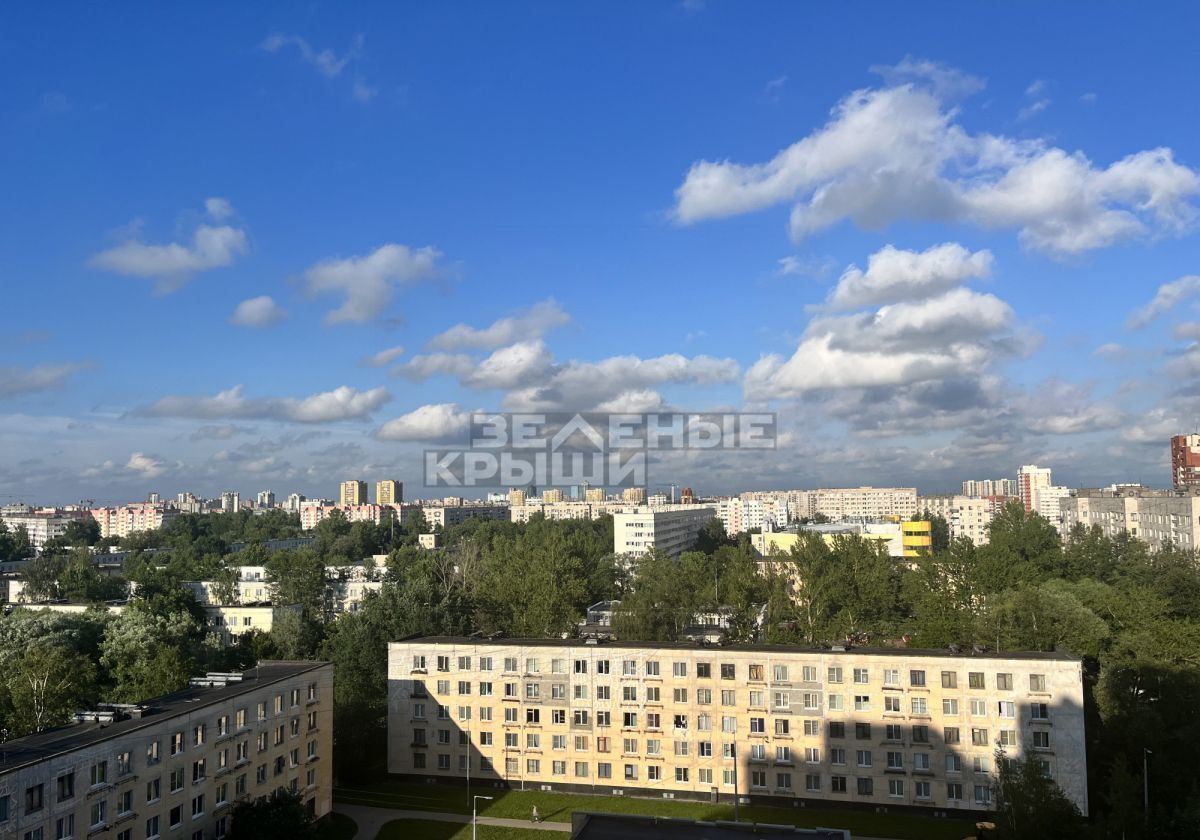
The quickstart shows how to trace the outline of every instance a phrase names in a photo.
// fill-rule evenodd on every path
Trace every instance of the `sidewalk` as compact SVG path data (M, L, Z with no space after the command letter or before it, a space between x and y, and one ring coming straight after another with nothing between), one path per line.
M469 815L424 811L384 808L340 803L335 801L333 811L349 816L359 826L355 840L373 840L383 825L391 821L404 819L446 822L469 825L472 819ZM569 833L572 824L564 822L545 822L533 823L528 820L477 816L477 822L481 825L486 825Z

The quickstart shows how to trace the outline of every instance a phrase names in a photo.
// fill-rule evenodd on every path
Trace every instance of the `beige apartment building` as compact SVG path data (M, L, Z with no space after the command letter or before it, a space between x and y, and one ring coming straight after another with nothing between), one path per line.
M7 742L0 757L0 837L27 840L96 837L118 840L155 840L162 837L207 840L226 836L232 802L264 796L281 787L298 792L312 814L321 817L332 808L332 731L333 665L320 662L266 662L241 674L220 674L194 680L190 688L134 706L119 706L83 715L78 723Z
M376 482L376 504L381 506L390 505L399 505L403 503L403 483L395 480L381 480Z
M911 519L917 512L917 493L915 487L899 488L879 488L866 486L854 488L824 488L813 491L812 513L824 515L834 522L849 519L875 519L890 518Z
M365 481L357 480L348 480L340 483L339 487L339 504L343 506L350 505L366 505L369 501L367 494L367 485Z
M927 512L933 516L942 516L948 524L951 539L965 537L978 546L986 544L989 539L989 526L1000 507L993 498L983 498L964 495L933 495L920 497L918 501L918 508L923 512Z
M389 772L442 781L465 779L525 788L702 799L779 800L852 803L880 808L975 812L989 808L996 751L1035 760L1084 814L1088 813L1081 661L1062 653L975 654L913 649L808 649L784 646L598 643L575 640L494 640L436 637L389 644Z
M716 505L689 504L655 507L633 507L614 514L614 554L635 557L644 555L654 548L675 557L693 547L699 534L716 515Z
M1200 497L1188 491L1156 490L1141 488L1129 488L1118 490L1079 490L1076 496L1063 499L1061 503L1062 518L1058 528L1065 537L1077 523L1087 527L1098 526L1105 535L1113 538L1124 531L1145 542L1154 550L1158 550L1168 543L1187 549L1200 548Z

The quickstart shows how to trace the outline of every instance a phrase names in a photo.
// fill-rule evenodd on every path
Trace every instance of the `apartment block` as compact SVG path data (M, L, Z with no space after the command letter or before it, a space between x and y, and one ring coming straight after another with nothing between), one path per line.
M1185 489L1191 487L1200 487L1200 434L1174 435L1170 441L1170 445L1172 472L1172 484L1175 489Z
M78 723L7 742L0 756L0 836L33 840L93 837L134 840L168 837L203 839L224 837L229 829L229 815L233 802L264 796L281 787L298 792L311 813L320 818L332 809L332 729L333 665L320 662L265 662L243 673L213 675L192 681L192 687L133 706L114 706L79 715Z
M403 503L403 483L395 480L381 480L376 483L376 505L397 505Z
M966 537L977 546L986 544L989 539L988 529L998 509L992 498L984 497L976 497L968 495L939 495L923 496L918 499L918 506L923 512L927 511L932 516L940 516L948 522L951 540ZM968 484L973 482L964 482L964 487Z
M752 529L776 529L786 526L789 521L788 504L785 496L745 499L744 498L722 499L717 502L717 517L721 520L727 535L734 536Z
M31 545L35 551L40 551L47 541L63 535L68 525L72 521L84 518L89 514L85 511L69 510L58 508L37 508L22 504L0 506L0 519L6 526L9 532L15 531L18 527L24 527L28 535Z
M917 512L917 497L916 488L889 488L860 487L846 488L821 489L814 491L816 501L812 506L813 512L824 516L833 521L852 519L879 519L888 518L911 519Z
M369 501L367 493L367 485L365 481L355 480L342 481L339 487L339 504L344 506L349 505L366 505Z
M656 548L674 557L693 547L700 532L716 516L716 506L704 504L670 505L655 508L639 507L632 511L614 514L614 553L634 557L643 555Z
M1076 524L1099 527L1106 536L1114 537L1124 531L1147 543L1152 550L1159 550L1168 543L1187 549L1200 548L1200 496L1187 493L1139 488L1122 490L1078 490L1077 495L1061 500L1062 520L1059 526L1063 535L1069 534Z
M1002 478L998 479L970 480L962 482L962 495L970 497L983 498L997 496L1011 496L1015 497L1019 495L1018 482L1010 478Z
M138 503L117 507L97 508L89 511L90 515L97 521L102 537L118 537L123 538L135 532L157 530L169 525L181 512L176 509L162 504Z
M903 649L808 649L784 646L600 643L575 640L488 640L436 637L389 644L389 772L435 781L471 779L527 788L699 799L853 804L881 809L977 812L989 809L996 751L1034 761L1086 815L1088 811L1081 661L1063 653L972 653Z

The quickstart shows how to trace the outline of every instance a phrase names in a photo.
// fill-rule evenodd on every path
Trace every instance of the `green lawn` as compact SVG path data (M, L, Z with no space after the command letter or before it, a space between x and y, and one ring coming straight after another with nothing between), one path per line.
M471 825L419 820L395 820L384 825L377 836L379 840L471 840ZM481 840L559 840L565 834L536 830L481 825L477 826L477 837Z
M353 840L358 830L357 824L350 817L337 813L331 813L318 824L320 840Z
M572 811L579 810L683 817L706 820L733 819L733 806L676 800L525 791L507 791L475 785L471 793L496 797L493 802L480 802L480 814L492 817L528 819L535 804L544 821L569 822ZM855 835L901 838L905 840L958 840L973 833L974 821L942 819L891 813L887 814L831 808L787 808L760 806L742 806L739 813L742 820L809 827L824 826L847 828ZM414 810L428 810L470 814L470 805L465 788L446 785L424 785L388 779L369 786L335 789L335 800L346 803Z

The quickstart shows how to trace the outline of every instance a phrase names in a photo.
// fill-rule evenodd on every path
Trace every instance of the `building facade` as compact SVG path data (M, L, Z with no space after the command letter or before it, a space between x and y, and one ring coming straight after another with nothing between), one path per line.
M887 518L910 519L917 514L917 497L916 488L889 488L860 487L856 488L827 488L814 491L813 513L825 516L832 521L841 521L849 519L882 519Z
M1061 502L1062 516L1060 531L1065 537L1078 523L1088 527L1097 526L1106 536L1115 537L1124 532L1147 543L1152 550L1159 550L1169 543L1187 549L1200 548L1200 496L1189 493L1141 489L1113 490L1081 490Z
M703 504L688 504L653 508L639 507L631 511L614 514L614 553L634 557L644 555L654 547L674 557L693 547L700 532L716 515L716 506Z
M123 538L135 532L157 530L169 525L181 512L176 509L162 504L138 503L117 507L90 509L90 514L98 523L102 537L118 537Z
M1172 486L1176 489L1185 489L1191 487L1200 487L1200 434L1174 435L1170 441L1172 472Z
M320 818L332 809L332 728L333 666L326 662L265 662L243 673L193 680L193 687L134 706L116 707L87 715L78 723L6 742L0 761L0 836L29 840L95 837L129 840L172 837L209 840L226 836L233 802L265 796L279 787L298 792L311 813Z
M967 495L933 495L920 497L918 504L921 509L933 516L941 516L948 523L951 539L966 538L978 546L986 544L989 538L989 527L998 509L992 498ZM964 482L964 486L972 482Z
M37 508L22 504L0 506L0 521L3 521L10 533L21 527L25 528L32 548L39 553L48 540L63 536L70 521L86 518L89 513L85 511L67 510L59 508Z
M395 505L403 503L403 483L395 480L381 480L376 483L376 504L381 505Z
M998 496L1019 496L1018 482L1010 478L1002 478L998 479L970 480L962 482L962 495L975 498L982 498Z
M641 645L612 642L587 644L573 640L482 640L440 637L389 644L389 772L434 780L476 779L526 787L715 800L734 796L935 810L983 811L989 809L995 752L1035 760L1084 814L1088 814L1081 661L1061 653L960 654L908 649L815 650L762 646Z
M365 481L355 480L348 480L342 482L339 486L339 504L344 506L349 505L365 505L369 503L367 492L367 485Z

